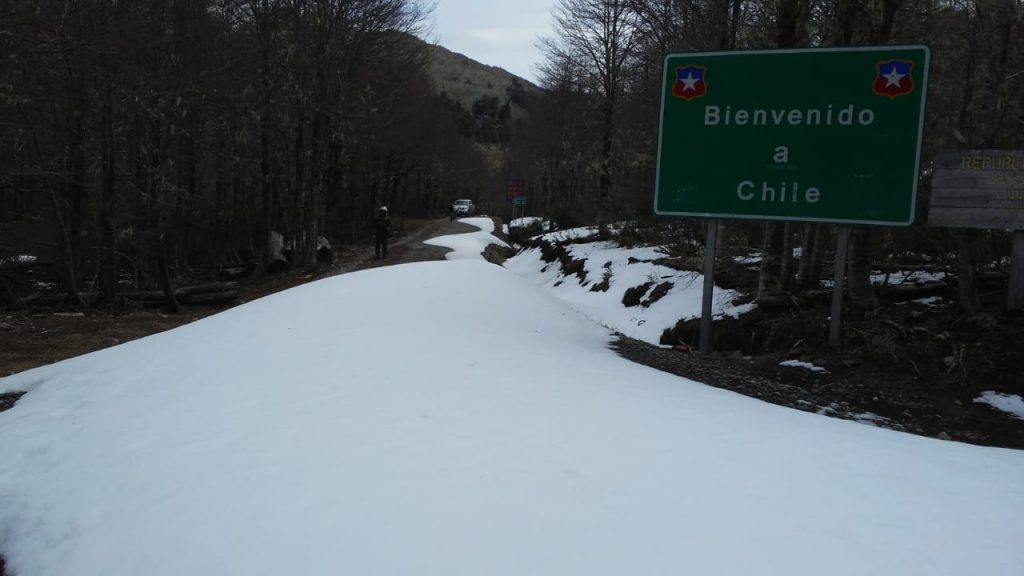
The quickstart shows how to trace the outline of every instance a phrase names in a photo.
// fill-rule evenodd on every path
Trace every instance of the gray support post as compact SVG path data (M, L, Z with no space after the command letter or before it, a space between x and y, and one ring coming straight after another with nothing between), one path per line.
M841 318L843 297L843 290L847 261L849 226L840 224L837 228L837 243L834 270L834 282L831 307L829 342L831 346L838 346L840 341Z
M1012 247L1007 302L1007 309L1011 311L1020 311L1024 310L1024 230L1014 230L1012 240Z
M709 219L707 222L703 286L702 309L699 350L702 353L710 353L711 347L712 305L713 297L715 256L717 248L718 219Z

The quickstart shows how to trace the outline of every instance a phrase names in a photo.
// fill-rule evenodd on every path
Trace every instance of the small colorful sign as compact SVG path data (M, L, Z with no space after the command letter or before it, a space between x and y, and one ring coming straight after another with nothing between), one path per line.
M873 84L873 92L878 95L886 96L893 99L899 96L908 95L914 93L914 82L912 72L914 61L910 60L892 60L877 63L877 75Z
M689 101L702 96L707 92L707 86L705 79L706 68L702 66L691 65L676 67L676 80L672 90L673 96Z
M520 178L510 178L508 188L508 199L511 201L518 197L525 196L525 181Z

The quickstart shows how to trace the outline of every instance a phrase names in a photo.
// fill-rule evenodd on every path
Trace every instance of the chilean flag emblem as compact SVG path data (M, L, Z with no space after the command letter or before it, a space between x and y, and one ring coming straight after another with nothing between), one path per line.
M898 96L909 94L914 91L914 83L911 73L913 66L913 62L908 60L891 60L877 62L877 73L872 88L875 94L888 97L893 100Z
M676 97L689 101L702 96L706 94L707 88L705 80L706 68L702 66L689 65L677 67L675 71L676 79L672 89L672 94Z

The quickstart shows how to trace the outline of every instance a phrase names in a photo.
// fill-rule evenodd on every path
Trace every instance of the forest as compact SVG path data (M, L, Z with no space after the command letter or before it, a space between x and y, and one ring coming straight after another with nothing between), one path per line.
M16 306L45 296L39 286L50 286L64 304L80 308L116 304L125 290L163 290L172 301L173 286L195 270L242 270L253 278L283 269L312 270L330 256L330 246L366 242L375 207L386 203L397 218L440 218L453 198L468 197L494 215L507 216L506 189L511 178L524 182L530 200L527 211L564 226L629 220L660 242L682 246L704 240L701 221L656 219L651 215L664 55L699 51L927 43L932 53L922 168L944 150L1024 150L1024 4L1012 0L556 0L552 35L541 39L540 87L521 84L467 106L447 96L428 73L431 3L416 0L0 0L0 306ZM906 228L851 227L848 277L851 306L870 310L878 297L869 280L872 268L923 264L957 271L960 305L969 312L981 306L974 276L1005 276L1012 243L1010 232L928 227L929 180L922 175L916 223ZM761 298L818 285L834 248L835 225L782 222L728 222L725 242L764 250L758 293ZM46 265L53 283L23 273Z

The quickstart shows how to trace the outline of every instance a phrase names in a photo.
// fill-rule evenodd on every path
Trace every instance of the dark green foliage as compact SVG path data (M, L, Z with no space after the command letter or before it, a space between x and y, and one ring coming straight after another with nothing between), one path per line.
M588 223L583 219L581 214L568 208L560 208L553 213L552 217L552 221L558 229L562 230L578 228L586 225Z
M740 351L745 354L755 354L767 351L764 344L772 335L776 335L772 343L785 349L805 335L803 331L795 331L775 330L770 322L763 322L764 316L756 310L736 318L721 318L713 323L712 337L713 339L712 348L717 351ZM687 344L696 346L699 336L700 318L677 321L675 326L664 331L659 342L664 345ZM814 337L822 338L828 332L819 328ZM778 336L788 336L792 338L784 342ZM821 323L820 316L814 316L813 322Z
M580 284L585 283L587 276L587 272L585 268L586 261L573 258L565 246L575 241L568 241L564 243L557 243L542 239L529 239L523 244L527 247L535 247L540 249L543 261L551 263L557 261L561 268L562 274L566 276L577 276Z
M494 96L482 96L473 102L471 113L474 119L480 121L493 119L498 116L499 104L498 98Z
M641 302L641 306L648 307L659 300L667 294L674 285L672 282L665 281L660 283L651 291L649 296Z
M674 285L672 282L665 281L660 283L650 281L637 286L627 289L624 294L622 300L622 304L627 307L639 306L648 307L665 296Z
M567 256L560 259L562 266L563 273L567 276L574 275L578 277L580 284L583 284L586 280L587 273L585 269L586 260L577 260Z
M537 245L541 251L543 261L550 263L557 261L565 253L562 247L552 243L542 241L537 243Z
M623 295L622 304L627 307L631 307L640 305L643 298L655 283L653 282L646 282L646 283L627 289Z
M593 292L606 292L610 287L611 280L613 276L611 268L611 262L609 262L604 265L604 269L601 281L592 285L590 291Z

